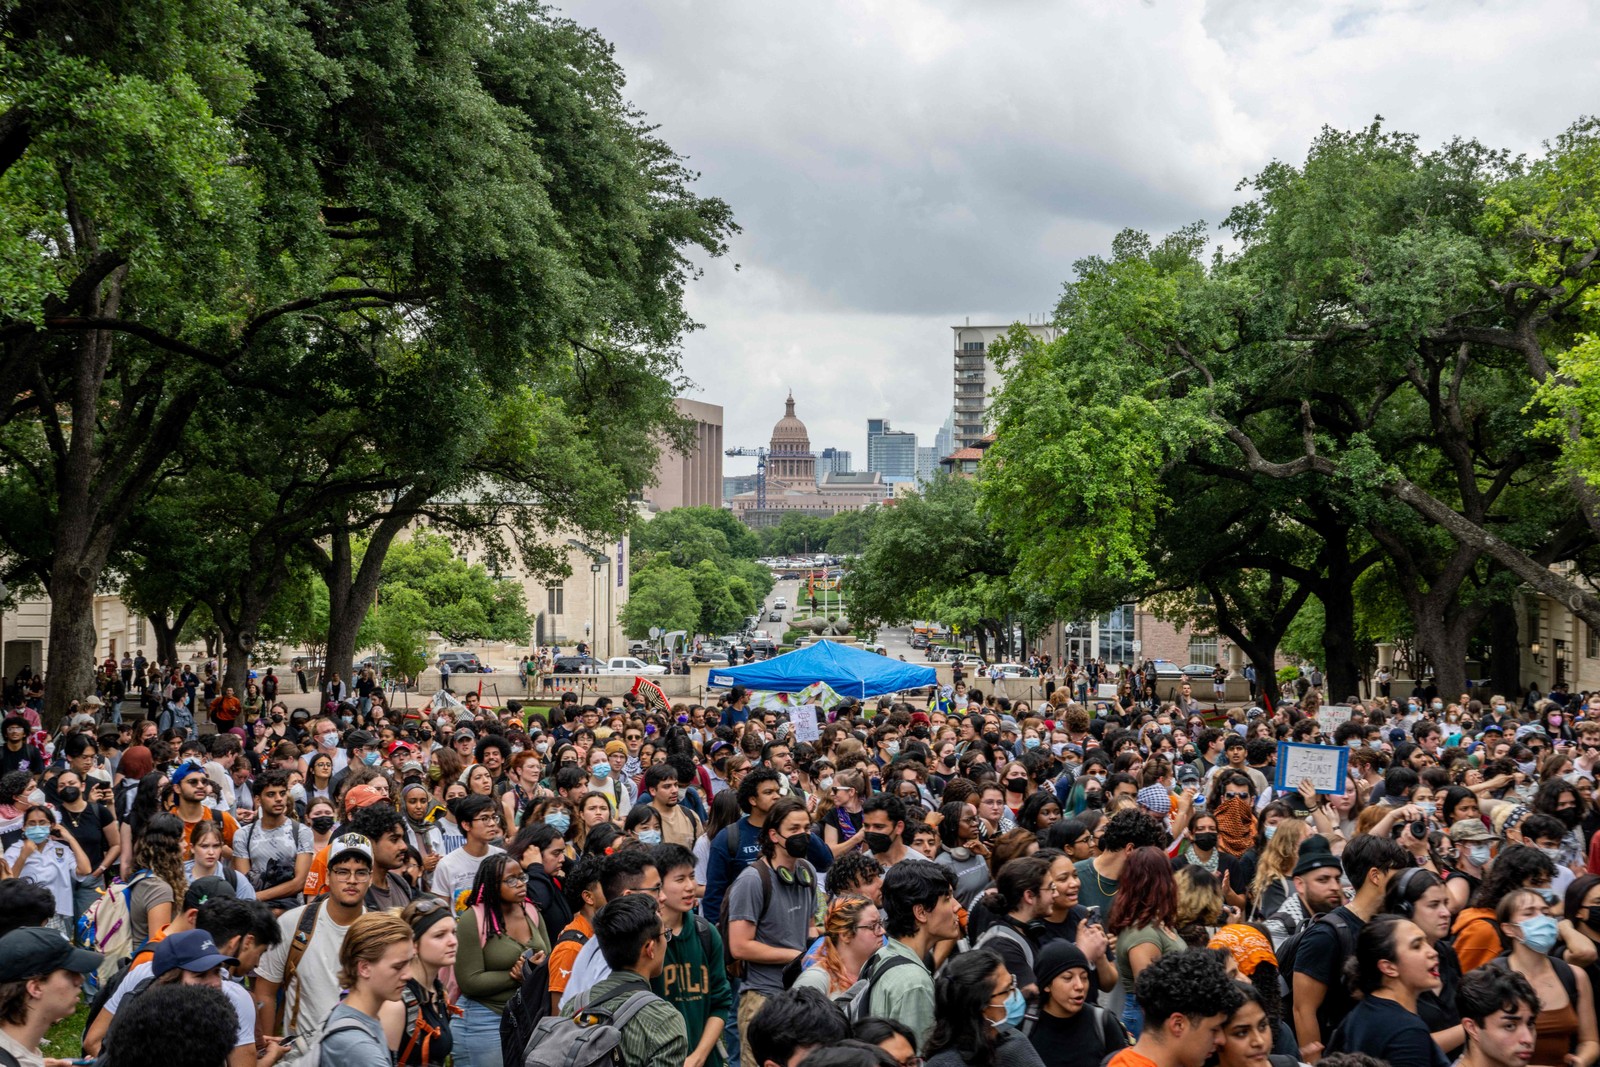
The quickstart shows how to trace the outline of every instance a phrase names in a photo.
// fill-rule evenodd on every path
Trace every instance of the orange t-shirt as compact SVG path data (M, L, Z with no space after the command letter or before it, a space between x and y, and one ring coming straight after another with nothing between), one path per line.
M207 815L193 822L185 821L185 860L193 858L192 839L196 826L202 821L212 821L220 827L224 842L229 848L240 825L235 818L227 812L208 809ZM183 818L175 805L169 812Z
M163 940L170 932L170 923L150 936L147 946L130 960L132 965L149 962L153 959L154 946Z
M583 942L575 941L564 941L551 947L548 959L548 988L551 993L565 992L576 958L583 947ZM583 934L585 942L594 935L591 922L580 913L561 931L574 930Z
M1465 908L1458 914L1452 926L1455 937L1454 946L1463 974L1485 965L1505 951L1493 910L1484 908Z
M1154 1061L1129 1047L1115 1054L1107 1063L1107 1067L1157 1067Z

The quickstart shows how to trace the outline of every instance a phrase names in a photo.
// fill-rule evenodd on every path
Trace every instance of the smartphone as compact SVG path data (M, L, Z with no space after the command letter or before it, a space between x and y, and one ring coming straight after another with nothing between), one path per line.
M1099 906L1092 906L1087 909L1087 921L1094 925L1100 925L1101 921L1101 910Z

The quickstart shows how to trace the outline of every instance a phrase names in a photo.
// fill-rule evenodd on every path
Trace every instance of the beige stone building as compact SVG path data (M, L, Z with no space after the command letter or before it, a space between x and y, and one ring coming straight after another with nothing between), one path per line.
M679 397L675 402L679 414L695 421L695 440L691 449L683 454L663 449L655 469L655 484L644 491L643 498L650 510L658 512L673 508L699 506L718 507L722 504L723 430L723 407Z

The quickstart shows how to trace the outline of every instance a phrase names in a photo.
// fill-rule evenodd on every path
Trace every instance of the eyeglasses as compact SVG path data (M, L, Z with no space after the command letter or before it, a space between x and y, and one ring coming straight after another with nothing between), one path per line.
M625 891L623 895L643 895L658 896L662 889L664 883L658 882L653 886L640 886L632 890Z
M853 928L859 931L865 931L880 935L884 934L885 928L884 924L881 920L872 924L858 925Z
M997 1003L1002 1003L1009 998L1012 993L1016 991L1018 987L1014 978L1006 989L992 997L989 1003L993 1005Z
M519 874L514 876L508 876L502 879L504 884L513 886L526 885L528 881L528 877L524 874Z
M359 868L357 869L330 869L327 874L330 880L336 879L344 881L353 882L369 879L371 875L370 868Z
M642 741L642 735L630 734L625 736L625 741L634 742Z

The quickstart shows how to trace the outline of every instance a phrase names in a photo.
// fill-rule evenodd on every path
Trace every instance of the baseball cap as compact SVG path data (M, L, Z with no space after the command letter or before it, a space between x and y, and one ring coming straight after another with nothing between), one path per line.
M1481 819L1463 819L1452 824L1449 830L1449 835L1455 843L1496 840L1495 836L1483 823Z
M462 728L455 731L452 737L452 741L470 740L475 742L477 734L469 728Z
M202 973L224 964L237 965L238 960L219 951L211 934L201 930L189 930L168 935L155 946L151 963L151 974L157 977L176 968L195 973Z
M373 853L370 840L361 834L347 833L336 838L329 844L328 866L331 867L342 859L352 854L361 856L370 867L373 860Z
M237 899L237 894L234 888L223 878L215 876L207 876L195 880L187 886L183 899L183 910L200 907L212 900L221 899Z
M206 770L203 764L190 760L186 760L173 769L169 777L171 784L176 785L192 774L206 775Z
M65 969L80 974L88 974L98 969L104 958L100 954L77 948L53 929L46 927L21 927L0 938L0 982L13 982Z
M345 810L347 814L385 800L385 795L369 783L353 787L346 795L344 801Z

